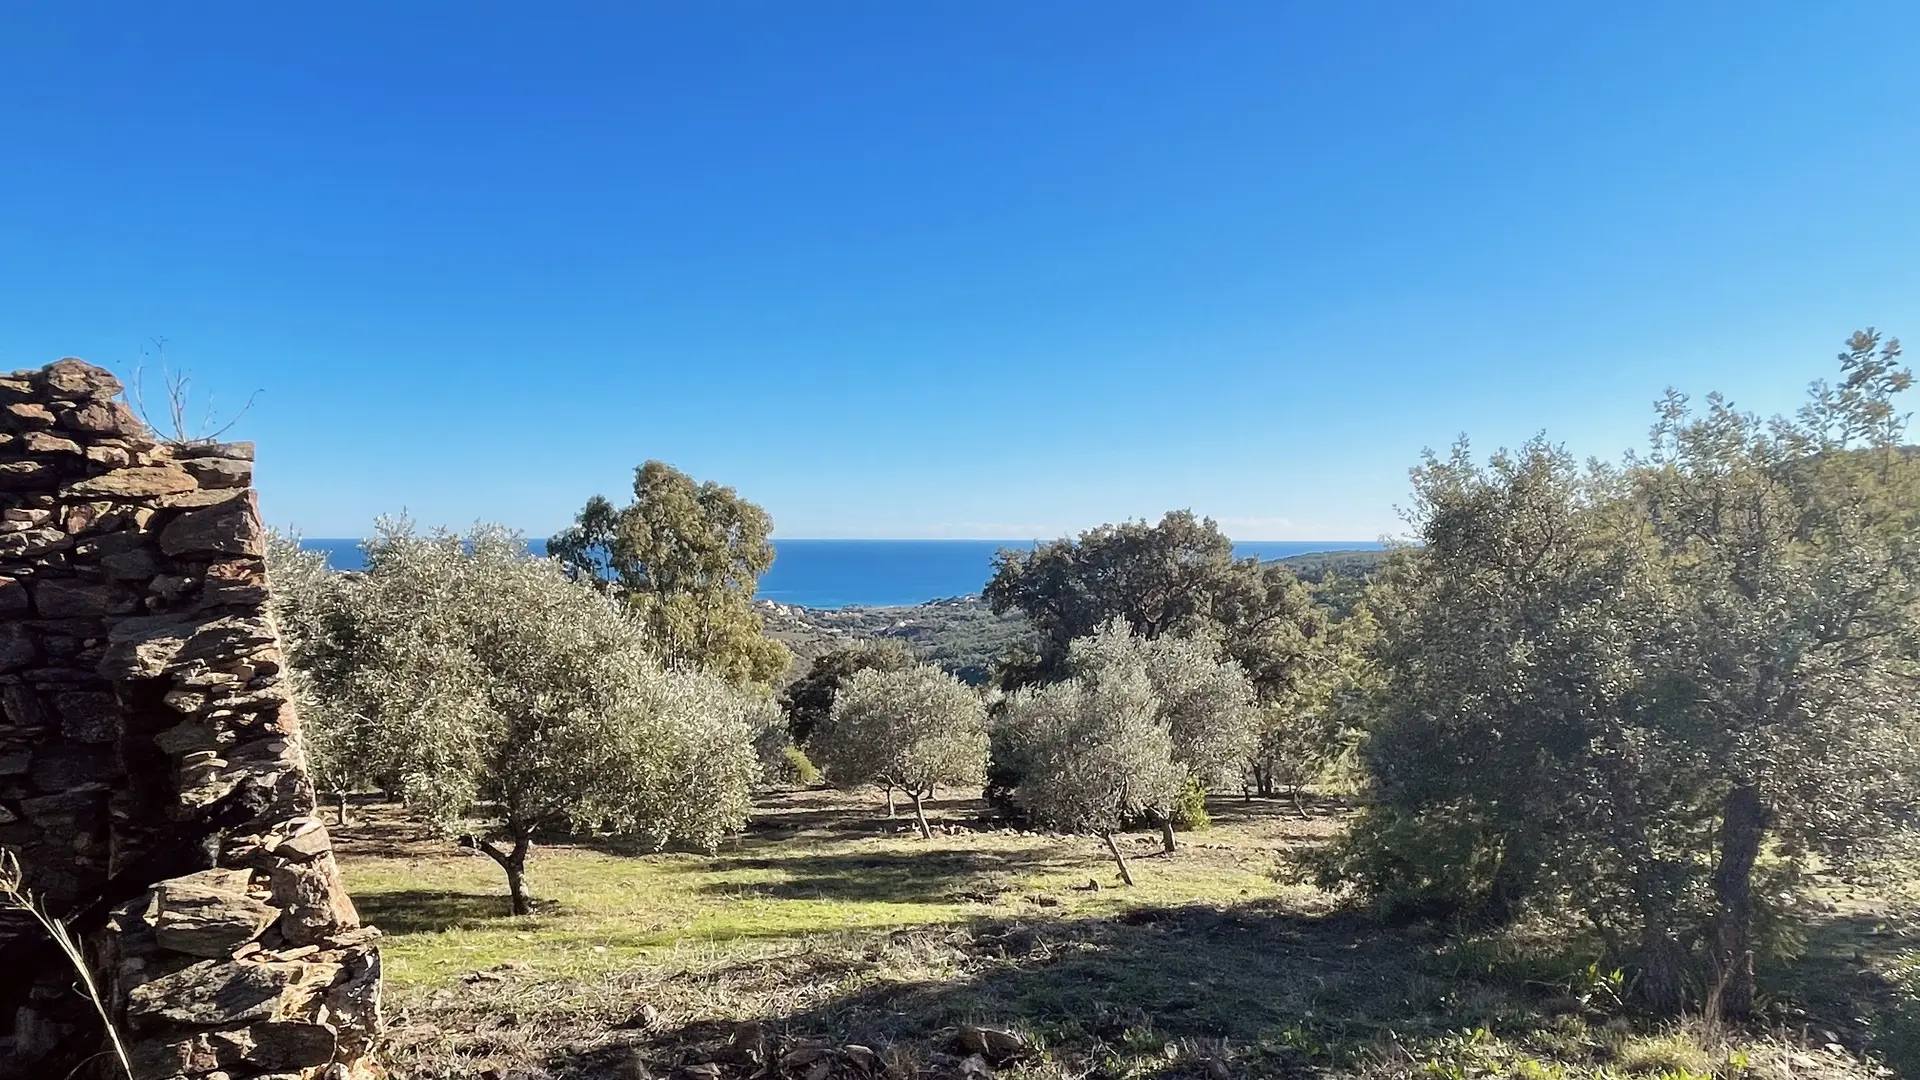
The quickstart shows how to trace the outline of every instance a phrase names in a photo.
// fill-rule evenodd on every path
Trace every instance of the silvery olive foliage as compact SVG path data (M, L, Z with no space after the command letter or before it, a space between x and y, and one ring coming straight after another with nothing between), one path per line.
M1131 633L1123 622L1111 620L1087 637L1073 643L1068 664L1076 676L1093 676L1138 664L1152 691L1157 716L1168 727L1172 759L1205 789L1238 788L1259 739L1261 721L1252 684L1237 663L1223 656L1219 640L1209 635L1145 637Z
M1038 824L1061 831L1108 834L1151 811L1163 814L1171 807L1190 773L1177 759L1172 725L1154 686L1144 655L1096 635L1075 647L1087 663L1067 679L1044 687L1019 689L1008 697L1002 714L1000 739L1019 778L1013 800Z
M925 663L894 670L871 668L856 671L842 681L826 719L817 725L808 744L812 759L837 785L848 786L872 783L903 790L917 802L937 784L978 785L984 781L987 752L987 712L979 694L953 676Z
M288 678L300 720L300 738L309 774L321 791L346 792L366 786L366 779L358 773L352 740L356 728L317 693L310 669L325 653L334 621L343 616L338 607L343 581L329 569L325 553L301 549L298 536L274 532L267 537L266 559L271 586L270 609L289 662Z
M315 579L300 562L278 557L294 585L283 603L294 663L318 708L322 740L369 785L394 793L419 817L451 830L473 815L490 821L489 835L473 841L505 867L517 912L529 909L520 880L526 852L535 836L591 827L709 850L744 824L759 767L754 742L773 716L773 703L710 674L663 670L652 656L646 630L611 597L571 580L550 560L530 558L518 534L484 525L464 534L418 534L407 521L383 520L368 546L366 572Z

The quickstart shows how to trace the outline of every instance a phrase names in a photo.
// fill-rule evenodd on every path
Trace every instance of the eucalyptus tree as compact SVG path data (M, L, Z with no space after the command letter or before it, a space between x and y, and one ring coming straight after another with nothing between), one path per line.
M672 666L691 663L737 683L769 684L786 670L791 658L784 646L765 635L763 621L752 605L758 579L773 563L772 520L760 506L740 497L734 489L711 482L700 483L665 463L650 460L635 470L632 503L621 509L599 494L589 499L573 526L548 540L548 550L575 580L591 583L620 597L651 631L655 650Z
M764 699L705 673L661 670L643 625L599 591L568 580L555 562L528 557L518 534L482 526L465 535L415 533L408 522L383 521L367 549L367 570L341 581L329 620L294 653L315 695L346 732L356 766L381 787L402 795L410 812L452 832L474 816L487 826L466 840L503 867L514 914L532 910L525 885L526 860L536 837L587 828L601 828L710 850L746 821L749 785L758 771L753 741L771 708Z
M905 790L912 802L916 823L923 838L932 838L922 803L938 784L979 784L984 781L987 755L987 712L979 694L953 676L930 665L920 664L893 670L870 668L856 671L842 683L825 720L815 730L809 743L815 762L841 787L872 783Z

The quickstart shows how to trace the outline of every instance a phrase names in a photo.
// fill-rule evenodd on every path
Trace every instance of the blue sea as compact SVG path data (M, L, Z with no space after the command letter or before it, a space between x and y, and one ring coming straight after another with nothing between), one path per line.
M992 555L1004 548L1031 549L1035 541L787 539L775 541L776 557L771 570L762 578L756 596L786 604L814 608L904 606L980 592L990 576ZM1267 560L1323 551L1379 549L1380 543L1361 541L1259 541L1234 544L1237 555ZM357 540L309 539L302 542L307 549L325 551L334 569L360 569L364 564ZM544 554L544 541L529 543L535 553Z

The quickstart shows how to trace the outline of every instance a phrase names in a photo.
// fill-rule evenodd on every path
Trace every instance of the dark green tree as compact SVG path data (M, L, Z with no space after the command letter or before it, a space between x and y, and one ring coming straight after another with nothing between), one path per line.
M830 715L836 694L848 678L862 670L899 671L915 666L919 661L902 643L885 639L858 643L832 650L816 658L807 673L787 686L780 694L780 704L788 719L789 731L795 744L804 745L818 726Z
M1210 520L1185 510L1169 512L1156 524L1135 521L1102 526L1025 551L1000 551L984 595L996 612L1023 611L1041 639L1036 655L1013 658L1003 669L1002 682L1009 687L1062 678L1072 642L1090 636L1111 620L1120 619L1134 635L1152 639L1168 634L1209 633L1219 638L1228 654L1246 670L1264 700L1285 692L1291 682L1305 677L1317 639L1326 633L1329 613L1282 563L1234 558L1231 540Z
M1366 758L1375 799L1330 869L1384 902L1430 902L1500 920L1527 908L1572 908L1640 964L1642 993L1662 1011L1686 1006L1688 985L1706 988L1697 1003L1736 1018L1752 1010L1757 926L1812 853L1840 861L1866 854L1914 821L1920 729L1912 690L1920 674L1920 475L1904 450L1894 397L1911 385L1893 344L1866 332L1850 341L1840 387L1818 384L1798 418L1764 421L1715 396L1701 413L1672 393L1661 405L1651 452L1618 468L1580 468L1543 440L1479 467L1463 448L1416 471L1412 522L1422 542L1376 591L1382 692Z

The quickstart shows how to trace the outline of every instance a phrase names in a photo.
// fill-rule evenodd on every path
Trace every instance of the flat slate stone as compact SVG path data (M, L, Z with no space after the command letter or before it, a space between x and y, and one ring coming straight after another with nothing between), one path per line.
M161 551L170 556L201 554L265 555L262 532L253 511L251 498L235 498L207 508L186 512L161 530L158 540Z
M128 1016L136 1021L155 1020L195 1027L231 1027L271 1019L282 994L297 981L298 972L289 967L208 959L131 989L128 995Z
M69 485L65 490L65 494L82 497L102 496L124 498L150 497L194 490L198 485L191 475L179 468L170 466L143 466L123 469Z
M279 910L242 893L181 880L164 882L155 888L157 911L154 923L155 940L163 948L188 955L215 959L230 956L237 948L257 938L280 914Z

